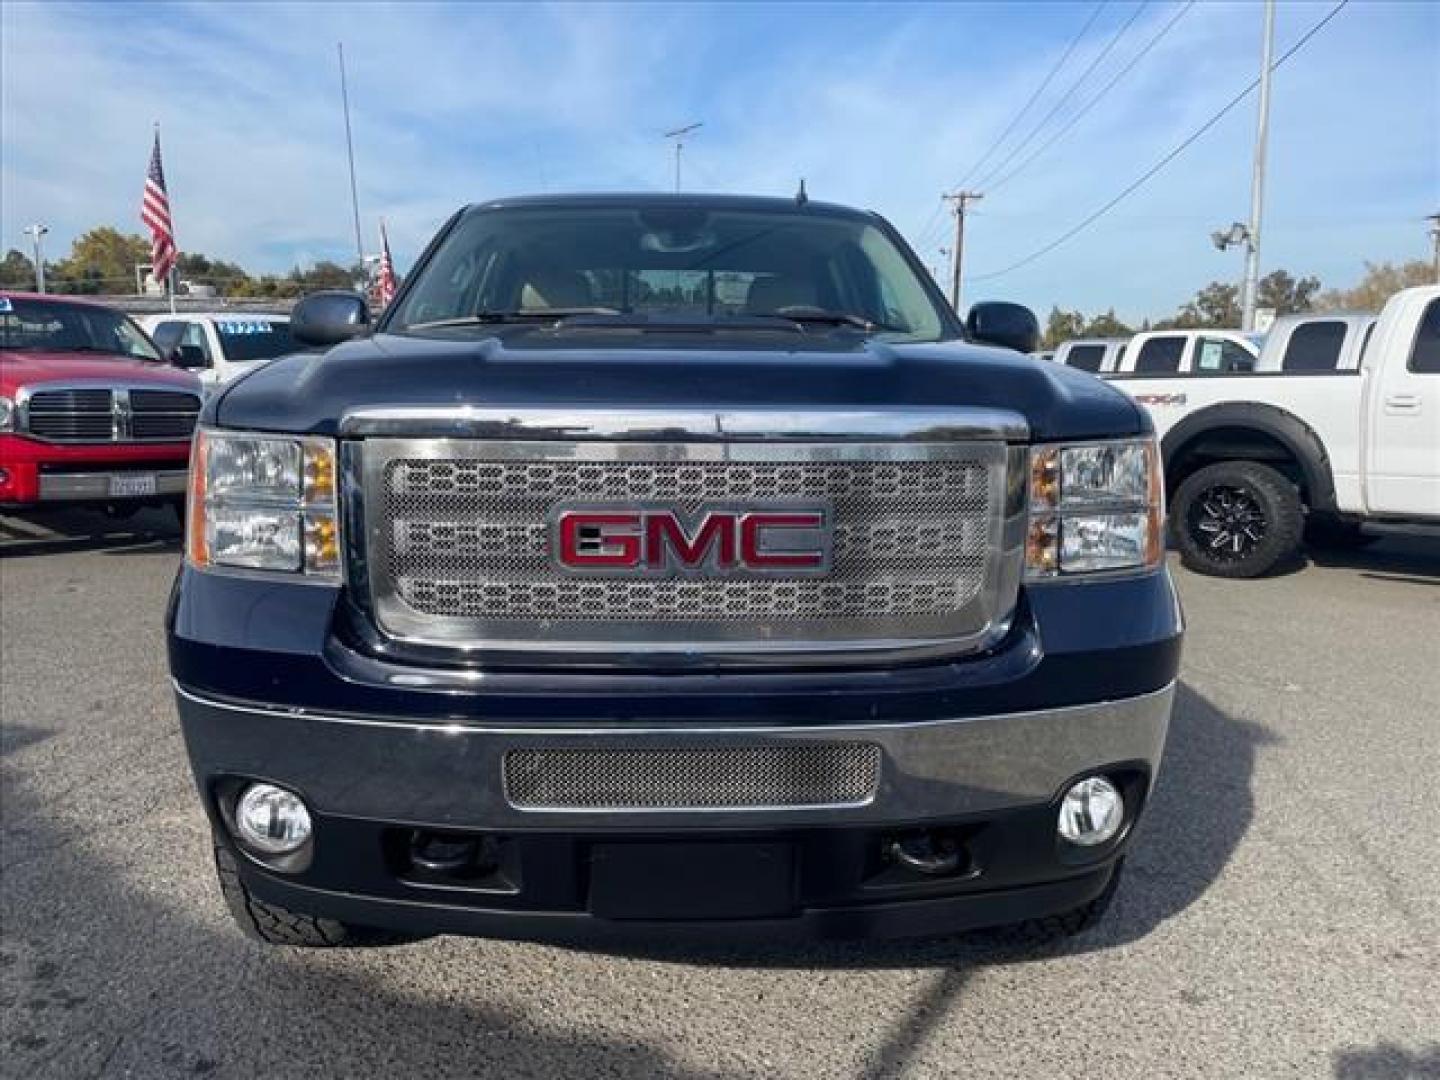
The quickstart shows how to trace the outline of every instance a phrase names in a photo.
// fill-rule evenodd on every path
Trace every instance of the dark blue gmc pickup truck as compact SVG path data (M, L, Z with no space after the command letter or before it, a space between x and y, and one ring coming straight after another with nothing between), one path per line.
M170 661L185 739L210 823L222 890L241 926L264 941L322 946L450 932L570 941L906 935L1006 924L1038 938L1083 930L1105 909L1161 759L1180 653L1182 618L1163 559L1163 485L1146 413L1094 376L1020 356L1036 336L1034 316L1010 304L977 304L962 327L899 234L877 215L805 200L644 195L511 199L463 209L442 228L389 309L374 324L358 295L318 293L296 307L292 333L328 353L280 360L245 376L208 400L192 453L186 553L168 611Z

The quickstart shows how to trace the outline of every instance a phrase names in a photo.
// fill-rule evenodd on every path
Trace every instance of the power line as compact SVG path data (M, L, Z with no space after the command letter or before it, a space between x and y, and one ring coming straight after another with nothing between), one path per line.
M1187 0L1173 16L1109 82L1063 125L1015 167L989 185L989 190L993 191L1007 183L1026 168L1038 157L1074 127L1120 81L1156 46L1195 4L1196 0Z
M1060 71L1110 0L1099 0L1089 17L1079 31L1070 41L1064 52L1023 106L1012 118L1000 135L953 188L960 189L971 176L980 169L1012 132ZM922 246L940 219L945 203L943 197L936 204L930 217L917 233L917 247Z
M1161 170L1213 127L1258 86L1261 80L1257 77L1195 131L1112 199L1086 218L1050 243L1003 269L970 277L971 282L992 280L1028 265L1059 247L1102 217ZM1351 0L1341 0L1270 66L1272 71L1281 66L1345 8Z
M959 190L985 163L989 158L1003 143L1057 75L1108 3L1108 0L1100 0L1083 26L1071 41L1062 55L1039 86L1013 118L1001 134L964 177L953 186Z
M1001 173L1018 154L1023 151L1058 113L1109 54L1148 6L1150 0L1142 0L1125 23L1114 33L1108 42L1079 76L1060 97L1045 116L1030 131L1020 142L1013 147L999 164L988 171L979 182L983 186L992 178Z

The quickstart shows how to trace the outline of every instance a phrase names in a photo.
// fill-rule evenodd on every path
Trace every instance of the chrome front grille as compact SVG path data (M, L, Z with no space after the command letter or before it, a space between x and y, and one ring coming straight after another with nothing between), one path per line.
M536 810L685 810L784 807L859 806L872 801L879 787L881 749L874 743L846 742L756 746L517 749L505 754L502 780L507 800L516 808Z
M1023 449L1000 438L947 437L939 428L933 438L889 441L680 441L529 438L371 437L348 444L350 578L379 632L397 648L465 650L466 656L529 664L652 664L706 656L708 664L873 663L879 658L945 655L984 647L1002 633L1016 597L1023 529ZM658 506L685 516L718 507L825 506L832 533L831 556L822 574L767 576L726 571L607 574L557 566L551 524L559 507L589 508Z
M385 466L381 508L388 521L388 571L400 599L420 614L445 617L536 620L556 617L595 622L679 622L877 618L954 613L976 598L984 584L990 529L991 477L980 461L670 462L651 460L576 463L398 458ZM552 506L578 498L596 504L663 503L692 514L708 503L827 501L835 508L834 572L821 578L713 579L559 577L551 565L545 522Z
M70 387L34 390L21 397L22 429L33 437L55 443L91 443L185 441L191 437L201 406L200 397L189 392L107 386L103 387Z

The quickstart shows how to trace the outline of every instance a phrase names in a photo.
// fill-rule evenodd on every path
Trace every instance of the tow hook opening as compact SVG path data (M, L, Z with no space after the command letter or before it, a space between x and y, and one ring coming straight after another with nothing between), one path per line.
M909 871L928 877L950 876L970 869L970 858L961 837L955 832L939 830L922 830L889 837L883 843L883 851L888 861Z
M413 885L446 886L502 892L515 892L519 874L514 854L504 839L493 835L421 829L413 829L402 837L399 877Z

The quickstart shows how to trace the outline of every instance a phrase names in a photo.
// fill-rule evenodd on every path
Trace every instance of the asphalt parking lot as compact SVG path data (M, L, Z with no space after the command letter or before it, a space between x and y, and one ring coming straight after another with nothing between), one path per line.
M1262 582L1224 582L1178 573L1190 623L1183 683L1163 775L1115 905L1101 928L1050 954L1010 955L983 939L818 947L779 952L619 955L450 938L391 948L328 953L263 948L240 937L222 907L209 865L208 832L192 790L167 684L160 620L179 545L170 518L152 513L118 524L78 514L42 522L0 519L2 844L0 855L0 1074L17 1077L166 1076L841 1077L1440 1077L1440 784L1440 538L1411 533Z

